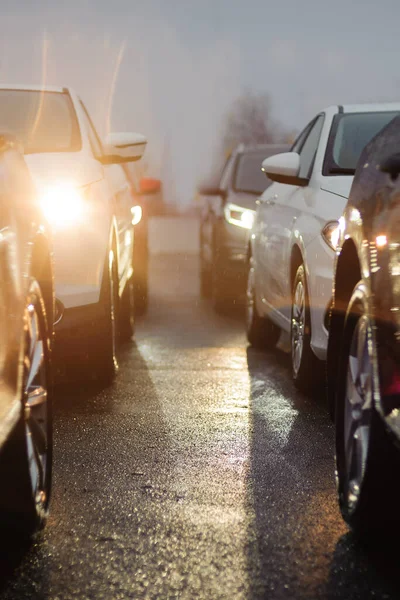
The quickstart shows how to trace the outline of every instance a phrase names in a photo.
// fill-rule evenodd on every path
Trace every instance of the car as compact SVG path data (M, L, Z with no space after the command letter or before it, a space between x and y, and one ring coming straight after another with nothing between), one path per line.
M327 362L329 399L330 410L335 419L336 441L336 466L340 509L346 522L360 534L393 532L399 524L398 509L400 493L397 477L400 464L399 446L400 442L400 165L400 115L391 121L367 146L361 155L348 201L340 221L338 248L335 264Z
M147 177L141 177L135 168L135 163L128 163L123 165L126 175L130 183L134 208L134 214L133 218L134 226L134 251L133 260L134 310L136 315L141 316L147 312L148 304L148 266L149 258L148 235L149 219L153 214L158 212L157 209L162 203L162 197L161 193L162 185L159 179Z
M231 302L237 302L246 291L247 261L247 253L250 230L252 226L255 213L257 198L269 184L260 170L262 160L269 155L284 151L287 146L270 144L249 146L239 145L228 158L219 180L214 186L208 185L199 187L199 193L203 200L200 221L200 282L201 294L205 297L212 297L214 308L222 313Z
M101 142L84 103L71 88L1 85L0 90L0 126L8 128L24 144L25 158L39 191L41 204L53 231L54 242L56 301L56 334L55 357L61 371L70 363L74 368L66 377L76 373L76 366L83 361L97 377L107 383L112 380L118 368L116 351L119 331L128 338L133 330L132 277L133 236L131 191L120 164L140 159L146 146L146 137L133 133L111 133Z
M293 380L298 389L306 393L317 393L325 380L325 368L328 340L327 324L330 307L334 260L339 226L338 222L347 201L357 162L364 147L376 133L400 112L400 104L332 106L317 114L300 134L289 152L266 158L262 167L267 176L274 182L259 199L249 250L246 320L247 336L250 344L273 348L283 331L282 343L290 337L291 366Z
M33 182L17 141L8 135L0 134L0 141L0 321L1 325L0 344L0 475L2 483L2 492L0 502L0 523L25 535L44 525L48 511L51 488L52 462L52 354L54 338L53 324L55 308L51 235L40 208Z

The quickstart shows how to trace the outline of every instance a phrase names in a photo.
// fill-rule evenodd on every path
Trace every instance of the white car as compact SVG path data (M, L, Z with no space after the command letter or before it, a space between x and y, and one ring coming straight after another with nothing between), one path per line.
M141 159L147 141L141 134L125 133L110 133L104 142L101 141L81 100L72 89L35 86L11 86L1 85L0 90L0 127L13 133L24 144L25 158L39 192L41 205L53 231L56 302L56 356L66 360L83 354L103 380L111 380L117 369L116 348L119 329L128 337L132 332L133 307L132 303L133 253L132 197L128 182L119 163Z
M293 380L299 389L309 392L320 381L324 371L320 362L326 359L328 334L326 326L332 292L333 266L338 233L338 221L346 204L358 159L365 145L394 117L400 112L400 104L378 104L370 105L333 106L319 113L299 135L290 152L272 156L264 160L262 167L268 178L274 181L259 199L249 252L246 322L248 340L255 345L274 346L282 330L290 335Z

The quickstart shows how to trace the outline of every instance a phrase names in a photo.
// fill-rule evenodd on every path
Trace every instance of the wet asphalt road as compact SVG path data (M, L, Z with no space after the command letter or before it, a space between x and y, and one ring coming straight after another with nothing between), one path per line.
M51 514L46 530L27 548L14 547L11 540L2 540L1 554L0 597L9 599L144 598L220 599L297 598L400 598L398 553L367 550L357 544L340 519L336 503L333 473L333 430L322 402L305 398L295 391L290 380L289 357L278 351L267 355L247 348L240 311L224 318L217 316L198 294L198 265L196 257L154 257L151 266L151 304L149 314L137 324L136 343L122 349L120 373L114 385L102 391L88 384L60 390L56 408L54 487Z

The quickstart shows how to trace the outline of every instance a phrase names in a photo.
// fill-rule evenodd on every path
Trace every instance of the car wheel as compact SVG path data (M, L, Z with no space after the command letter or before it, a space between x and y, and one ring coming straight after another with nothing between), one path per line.
M253 259L251 257L248 272L245 315L246 333L249 343L254 347L266 349L273 348L276 344L280 336L280 330L268 317L261 317L258 313L255 300L255 272Z
M24 348L21 416L12 434L1 451L0 460L0 475L3 487L0 502L0 510L6 526L14 527L24 534L30 534L44 525L47 516L51 489L52 463L52 381L49 343L45 309L40 287L36 280L32 280L25 306Z
M120 301L119 321L119 334L121 341L127 341L131 340L134 334L134 328L135 322L134 318L135 314L134 289L133 282L133 276L131 276L126 285Z
M114 251L110 250L108 256L103 283L103 299L104 315L101 323L99 323L99 330L94 340L95 346L92 353L96 377L105 384L111 383L115 376L118 370L117 349L117 340L119 328L119 307L118 284L118 276L117 265Z
M212 286L213 282L212 277L212 273L209 267L206 263L203 257L202 247L200 244L200 293L203 298L210 298L212 294Z
M324 369L322 363L317 359L312 350L310 345L311 337L311 331L309 305L307 285L304 265L299 265L293 282L292 295L291 324L290 336L291 345L292 377L297 388L304 393L309 393L319 388L324 376Z
M141 279L136 281L134 288L134 307L135 315L142 316L146 314L148 309L148 287L147 278L145 281L144 277Z
M346 316L339 368L339 381L337 390L335 415L336 427L336 464L339 504L344 519L353 529L361 535L386 531L384 526L389 526L393 529L399 526L397 519L400 491L395 474L399 468L399 460L383 423L374 406L374 398L377 392L374 371L374 362L376 353L368 311L366 290L363 283L359 282L353 293Z

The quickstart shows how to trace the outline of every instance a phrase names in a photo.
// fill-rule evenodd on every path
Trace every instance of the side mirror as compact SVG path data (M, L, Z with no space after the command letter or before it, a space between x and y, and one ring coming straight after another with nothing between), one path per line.
M157 179L149 178L142 178L139 184L139 188L140 194L149 195L153 195L158 193L161 189L161 181Z
M148 140L143 135L136 133L110 133L107 136L103 145L104 147L104 154L100 161L104 164L110 164L130 162L136 161L142 158Z
M388 173L394 182L400 174L400 153L396 153L398 154L391 155L383 160L378 168L383 172Z
M287 152L274 155L267 158L263 161L261 169L267 176L271 180L281 183L298 186L306 186L308 183L308 179L299 177L300 167L300 157L298 153L294 152Z

